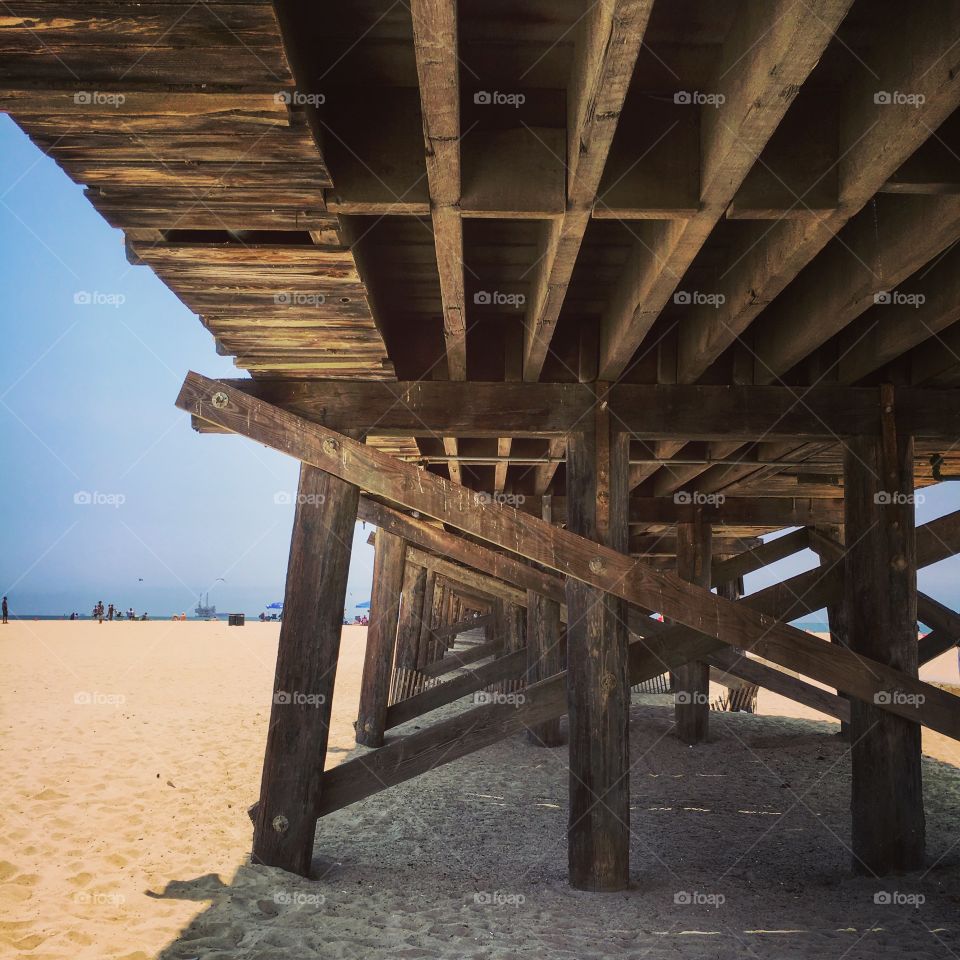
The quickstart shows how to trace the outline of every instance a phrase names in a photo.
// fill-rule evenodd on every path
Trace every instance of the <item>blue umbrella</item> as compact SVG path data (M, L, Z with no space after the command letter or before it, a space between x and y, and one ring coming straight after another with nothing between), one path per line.
M370 601L365 601L355 605L355 609L368 609L370 606Z
M269 610L271 609L275 609L279 610L283 608L283 602L273 602L265 608Z

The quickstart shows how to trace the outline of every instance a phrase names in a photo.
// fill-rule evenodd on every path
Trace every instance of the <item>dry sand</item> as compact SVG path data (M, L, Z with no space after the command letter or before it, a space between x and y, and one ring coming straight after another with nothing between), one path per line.
M233 630L220 623L16 623L0 628L4 800L0 839L0 956L49 960L271 958L649 957L947 958L960 952L959 745L925 734L925 785L930 867L923 875L879 881L848 876L849 746L835 736L836 727L776 696L761 694L761 716L712 714L712 743L687 749L670 735L672 710L662 697L638 697L631 724L632 890L603 897L572 892L565 884L566 750L538 750L516 737L326 818L317 831L314 883L246 863L251 831L245 808L257 797L278 627L255 623ZM365 630L345 629L329 765L353 752L352 732ZM948 680L957 655L942 664ZM874 902L880 892L894 903Z

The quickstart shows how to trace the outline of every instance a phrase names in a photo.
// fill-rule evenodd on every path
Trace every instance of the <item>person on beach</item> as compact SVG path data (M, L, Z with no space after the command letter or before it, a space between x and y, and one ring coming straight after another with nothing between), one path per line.
M108 621L112 622L114 615L114 604L112 603L108 606L108 610L107 617Z
M3 596L2 601L2 623L7 625L8 621L8 601L6 596Z

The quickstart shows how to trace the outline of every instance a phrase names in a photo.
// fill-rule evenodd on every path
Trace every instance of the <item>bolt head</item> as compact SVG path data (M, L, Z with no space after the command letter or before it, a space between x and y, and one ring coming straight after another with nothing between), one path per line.
M339 449L339 442L333 438L326 438L323 442L322 447L324 452L329 455L335 455Z
M217 391L212 396L211 401L213 406L218 409L223 409L228 405L229 399L226 393L222 391Z
M592 573L596 574L600 574L604 572L604 564L601 558L595 557L589 561L589 568Z
M273 818L272 823L273 829L278 833L284 833L289 827L289 820L282 814Z

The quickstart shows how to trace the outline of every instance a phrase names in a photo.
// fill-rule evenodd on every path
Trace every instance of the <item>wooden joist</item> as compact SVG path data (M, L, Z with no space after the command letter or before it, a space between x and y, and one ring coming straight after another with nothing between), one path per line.
M723 642L756 652L763 657L870 702L877 694L897 690L924 701L918 708L894 697L883 708L921 723L960 740L960 716L952 696L888 666L861 657L678 580L675 576L658 572L629 557L509 508L477 502L469 490L400 462L348 438L195 373L188 374L176 403L180 408L316 466L373 493L451 525L468 534L647 609L659 609L667 617Z

